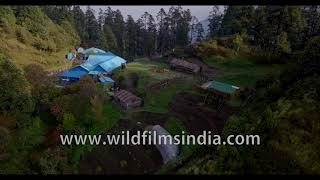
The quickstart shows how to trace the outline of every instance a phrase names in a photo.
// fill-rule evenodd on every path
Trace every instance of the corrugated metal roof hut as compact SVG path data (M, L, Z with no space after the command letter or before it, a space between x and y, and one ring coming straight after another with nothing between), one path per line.
M136 96L130 92L125 90L120 90L115 92L114 96L117 102L118 101L122 107L126 109L138 107L142 105L142 99Z
M225 99L231 99L233 96L237 95L240 89L241 88L233 85L232 85L216 81L211 81L206 83L201 86L202 89L207 90L215 94L216 96L220 96L224 98Z
M87 60L90 55L101 54L106 54L107 52L101 49L93 47L86 49L78 53L78 59L81 60ZM111 54L113 55L112 52Z
M187 61L178 59L174 59L170 61L170 65L172 69L181 71L189 73L198 73L200 70L200 66L196 65L198 64L191 63Z

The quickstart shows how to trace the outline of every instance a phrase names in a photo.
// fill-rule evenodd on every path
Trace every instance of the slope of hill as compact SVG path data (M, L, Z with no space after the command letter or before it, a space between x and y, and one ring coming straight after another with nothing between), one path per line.
M65 21L60 25L54 23L43 13L40 7L36 6L21 6L18 7L0 6L0 41L2 42L0 45L0 52L6 55L16 64L20 67L30 64L38 64L48 70L51 70L70 65L69 62L65 61L65 55L68 51L72 50L73 46L79 42L79 38L74 28L69 21Z

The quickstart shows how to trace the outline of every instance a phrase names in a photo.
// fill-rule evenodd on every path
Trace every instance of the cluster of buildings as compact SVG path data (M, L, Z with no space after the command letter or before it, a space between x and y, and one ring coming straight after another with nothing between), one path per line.
M62 83L63 85L79 81L82 76L89 75L95 80L102 83L115 83L110 77L112 71L118 67L125 66L126 60L109 52L96 48L90 48L85 50L78 52L75 59L82 61L83 63L77 66L75 66L56 75L60 78L61 85ZM72 59L72 54L71 56L69 52L67 55L67 59Z
M106 87L111 87L114 85L115 81L111 78L111 74L113 70L120 67L124 68L126 64L126 60L109 52L93 47L88 49L77 48L77 54L73 55L71 52L66 55L66 60L78 60L83 63L79 65L72 67L72 68L59 73L57 75L60 79L60 84L64 85L79 81L81 77L86 76L91 76L95 81L109 85ZM127 91L123 90L114 89L113 97L120 105L126 109L141 106L143 102L142 99Z
M127 61L121 57L116 55L111 52L107 52L101 49L95 48L93 47L88 49L78 48L77 47L76 54L69 53L66 55L66 59L71 60L77 60L84 63L73 67L69 69L58 73L57 75L60 79L60 83L64 85L79 81L81 77L88 75L92 77L95 81L109 85L106 87L110 87L114 86L115 81L111 77L112 71L117 68L122 67L123 69L126 65ZM217 97L221 99L230 100L239 93L239 87L228 84L215 81L209 81L201 86L201 89L204 90L212 96ZM129 108L138 107L143 104L143 99L138 97L131 93L125 90L118 90L115 88L113 95L114 99L123 107L127 109ZM170 61L170 65L171 69L187 73L196 74L201 72L201 67L198 65L184 60L178 59L174 59Z

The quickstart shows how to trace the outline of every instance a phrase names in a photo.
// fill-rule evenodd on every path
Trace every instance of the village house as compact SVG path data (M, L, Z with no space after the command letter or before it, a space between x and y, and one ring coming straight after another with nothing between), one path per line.
M115 99L123 108L128 109L142 106L143 104L143 100L140 98L136 96L130 92L125 90L119 90L114 93L114 97Z
M240 88L236 86L220 82L216 81L210 81L206 83L205 83L202 85L201 86L202 89L208 92L214 96L225 100L230 100L234 97L235 97L239 94Z
M199 67L197 64L191 63L187 61L178 59L174 59L170 61L170 65L171 69L180 71L190 73L197 73L201 71L200 65Z

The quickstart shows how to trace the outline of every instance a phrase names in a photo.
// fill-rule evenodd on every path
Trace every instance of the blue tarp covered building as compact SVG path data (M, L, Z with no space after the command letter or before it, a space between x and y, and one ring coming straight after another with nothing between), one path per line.
M68 81L75 81L79 80L82 76L87 75L97 75L100 73L109 73L113 71L115 69L126 63L126 60L118 56L117 56L110 52L106 52L102 50L98 51L100 49L94 48L90 48L86 50L83 50L88 52L93 50L97 50L98 53L89 55L87 61L80 65L72 68L57 75L61 78Z
M102 53L106 53L107 52L103 50L98 48L92 47L93 48L89 48L85 50L80 52L81 54L88 55L88 56L92 54Z
M99 80L100 82L105 83L114 83L114 80L108 77L103 76L105 77L100 77Z
M73 59L73 55L70 51L69 54L68 52L66 56L67 60L72 60Z
M78 53L78 59L81 60L87 60L90 55L115 55L110 52L107 52L103 50L98 48L92 47L93 48L89 48Z

